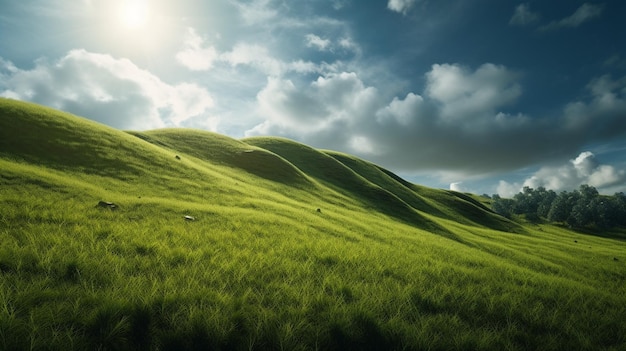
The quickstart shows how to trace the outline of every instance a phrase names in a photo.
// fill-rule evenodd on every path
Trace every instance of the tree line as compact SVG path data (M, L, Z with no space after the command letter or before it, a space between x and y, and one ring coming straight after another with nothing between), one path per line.
M568 191L563 191L557 194L554 190L546 190L543 186L535 189L526 186L512 198L503 198L496 194L492 196L492 209L497 213L509 218L513 215L524 215L531 220L544 219L553 222L566 223L573 227L588 227L609 228L621 226L626 226L626 195L622 192L616 193L612 196L600 195L595 187L586 184L580 186L578 190Z

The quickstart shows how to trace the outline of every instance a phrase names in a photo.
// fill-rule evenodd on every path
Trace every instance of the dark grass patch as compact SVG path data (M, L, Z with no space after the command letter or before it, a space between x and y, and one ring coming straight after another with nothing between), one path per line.
M363 313L358 313L349 320L344 322L336 322L332 323L325 338L321 341L322 349L331 350L396 350L401 348L401 344L399 339L394 333L384 330L373 317Z

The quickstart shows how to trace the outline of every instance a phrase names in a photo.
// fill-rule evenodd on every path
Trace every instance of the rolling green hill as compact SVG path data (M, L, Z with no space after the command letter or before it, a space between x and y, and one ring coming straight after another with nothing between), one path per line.
M50 349L151 350L311 350L389 350L623 350L626 346L626 244L623 240L581 234L555 225L508 220L492 212L478 196L414 185L385 169L350 155L314 148L283 138L261 137L238 140L210 132L185 129L168 129L140 132L119 131L79 117L34 104L0 99L0 350ZM99 206L100 201L115 203L116 207Z

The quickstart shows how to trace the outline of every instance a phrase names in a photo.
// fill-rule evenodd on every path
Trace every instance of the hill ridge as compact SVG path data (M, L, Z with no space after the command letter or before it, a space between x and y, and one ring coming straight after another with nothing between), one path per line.
M160 187L175 181L192 186L194 177L240 177L235 170L241 170L274 183L274 190L285 192L281 184L316 194L323 187L326 200L343 202L349 199L385 215L432 232L454 238L451 233L422 214L426 213L438 217L458 220L464 223L508 231L515 227L513 223L495 214L466 195L431 189L421 193L415 189L425 189L402 179L388 170L350 155L328 150L318 150L286 138L257 137L238 140L212 132L186 128L167 128L141 132L133 131L121 131L66 113L34 104L2 99L0 105L0 155L60 170L78 170L82 173L125 180L129 184L140 180L153 181ZM180 157L197 159L202 163L181 161ZM233 174L214 168L224 166L233 170ZM333 200L328 190L341 194L337 200ZM472 219L464 218L461 213L470 214ZM237 192L237 190L220 189L227 192ZM168 180L164 184L158 177Z

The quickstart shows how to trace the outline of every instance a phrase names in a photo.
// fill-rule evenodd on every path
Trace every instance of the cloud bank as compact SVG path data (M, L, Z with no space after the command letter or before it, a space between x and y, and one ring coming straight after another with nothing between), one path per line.
M213 105L213 99L205 89L195 84L185 83L171 85L164 82L149 72L141 69L128 60L114 58L109 55L91 53L84 50L73 50L56 62L38 60L32 70L21 70L5 60L0 62L0 96L31 101L63 110L86 117L119 129L138 129L142 130L179 125L190 118L207 114Z
M626 182L626 170L617 168L610 165L601 164L592 152L586 151L579 154L579 156L571 160L566 165L543 167L531 176L524 180L522 184L510 183L504 181L500 181L497 191L501 196L507 197L511 197L520 191L523 187L527 186L535 189L541 187L557 191L575 189L584 183L595 187L601 190L605 189L609 189L613 186L622 184Z
M558 116L530 116L516 110L516 103L523 93L518 73L503 66L485 64L474 70L457 64L435 64L425 75L426 84L422 93L409 92L403 97L393 97L390 101L375 87L369 86L354 72L329 73L321 76L309 84L286 79L272 78L257 96L258 113L265 121L249 130L246 135L280 135L297 139L312 145L351 152L397 170L444 170L463 175L473 175L517 169L534 163L568 157L590 143L626 136L626 78L615 80L608 76L598 78L589 83L587 89L591 98L566 104Z

